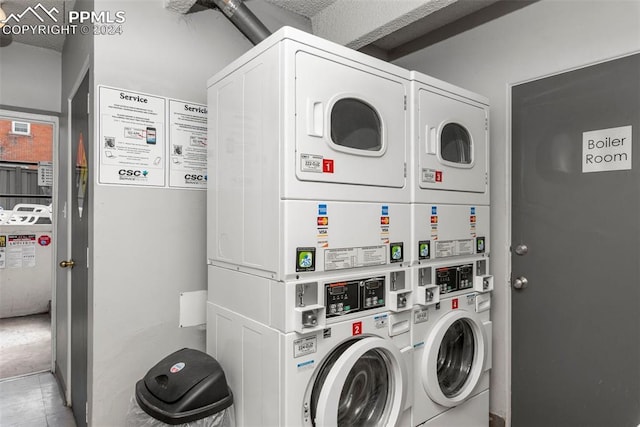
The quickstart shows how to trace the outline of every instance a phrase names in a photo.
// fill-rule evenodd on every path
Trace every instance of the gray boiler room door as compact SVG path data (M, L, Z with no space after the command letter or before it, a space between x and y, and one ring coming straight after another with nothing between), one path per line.
M516 86L512 91L512 427L563 426L640 426L640 54L629 56Z

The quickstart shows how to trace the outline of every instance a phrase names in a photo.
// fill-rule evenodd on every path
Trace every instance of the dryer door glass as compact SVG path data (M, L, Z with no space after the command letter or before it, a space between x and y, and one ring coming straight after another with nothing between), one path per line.
M437 374L440 387L444 395L449 398L456 396L462 389L465 384L471 372L474 359L475 349L475 342L473 329L466 319L461 319L454 322L448 329L443 338L439 349L437 363Z
M443 127L440 140L440 149L442 159L453 163L462 164L470 164L472 161L472 145L471 138L468 131L462 126L456 123L449 123Z
M334 143L340 146L357 150L378 151L382 150L383 145L382 140L382 132L381 121L377 112L368 104L358 99L352 98L343 98L335 103L331 111L331 138Z
M370 350L365 353L354 363L347 376L338 404L337 425L346 427L383 425L390 397L392 393L390 380L389 363L385 355L380 350ZM318 400L325 381L337 360L346 348L355 341L352 341L344 344L330 355L315 381L311 399L311 416L315 423Z

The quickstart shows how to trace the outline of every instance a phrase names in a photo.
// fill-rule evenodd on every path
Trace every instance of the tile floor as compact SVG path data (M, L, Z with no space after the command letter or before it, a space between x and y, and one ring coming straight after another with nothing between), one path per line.
M0 426L5 427L72 427L76 426L71 409L65 406L60 393L60 389L54 376L51 372L43 372L17 378L8 379L0 381Z
M51 319L48 313L25 316L0 319L0 379L17 377L36 372L51 370Z

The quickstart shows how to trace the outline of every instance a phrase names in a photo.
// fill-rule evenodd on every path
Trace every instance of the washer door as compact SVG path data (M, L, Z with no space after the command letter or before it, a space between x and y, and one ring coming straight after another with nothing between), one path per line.
M426 392L433 401L443 406L452 407L466 400L471 394L478 383L483 372L488 348L487 336L481 322L474 313L461 310L451 312L443 316L436 324L427 337L421 367L422 382Z
M316 378L311 396L311 414L314 425L323 427L342 426L346 427L395 425L402 411L407 390L407 370L401 353L393 344L378 337L367 337L347 342L337 348L325 361Z

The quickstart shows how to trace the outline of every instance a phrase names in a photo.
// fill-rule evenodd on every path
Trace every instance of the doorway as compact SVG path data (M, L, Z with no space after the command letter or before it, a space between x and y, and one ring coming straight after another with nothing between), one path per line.
M512 426L635 426L640 424L640 269L640 170L640 54L626 57L512 87Z
M52 334L55 316L51 307L55 305L53 269L55 241L54 188L55 149L57 145L58 125L57 118L48 116L1 110L0 115L0 380L53 370L54 341Z

